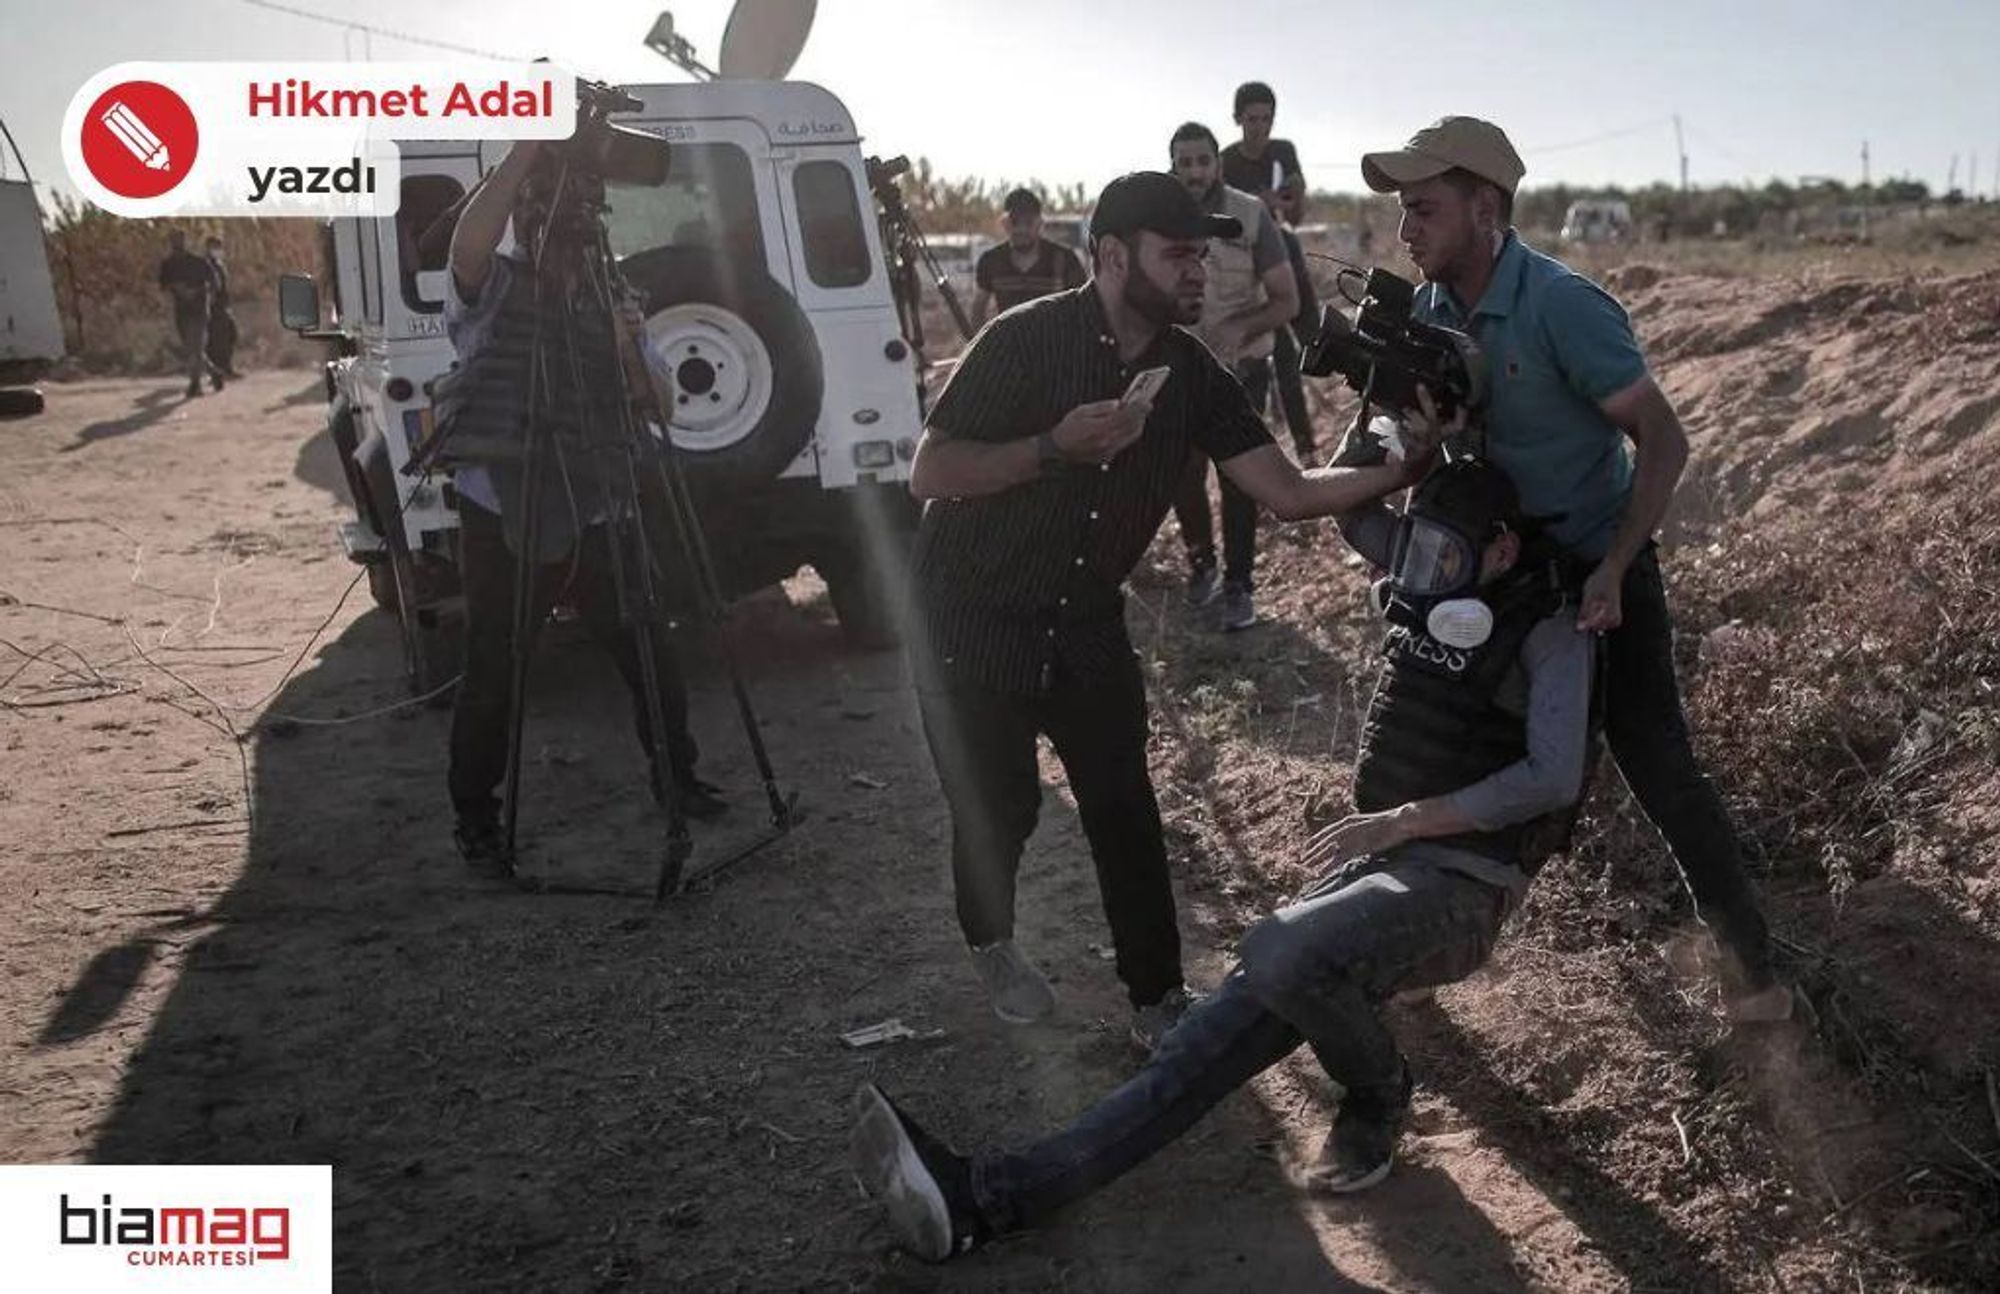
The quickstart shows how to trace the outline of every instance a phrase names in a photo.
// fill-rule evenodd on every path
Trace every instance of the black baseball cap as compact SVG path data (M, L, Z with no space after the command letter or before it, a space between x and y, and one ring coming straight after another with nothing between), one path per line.
M1145 229L1169 238L1179 240L1238 237L1242 232L1241 222L1233 217L1205 213L1183 183L1164 172L1142 171L1123 175L1103 188L1092 213L1089 232L1092 240L1109 235L1128 235Z
M1043 211L1042 199L1034 192L1026 188L1016 188L1007 194L1003 203L1003 211L1010 216L1023 214L1038 215Z

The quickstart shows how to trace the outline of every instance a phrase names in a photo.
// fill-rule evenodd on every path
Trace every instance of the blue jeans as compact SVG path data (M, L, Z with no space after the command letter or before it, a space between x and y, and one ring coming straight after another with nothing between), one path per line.
M1240 961L1218 991L1188 1012L1144 1068L1061 1131L1019 1151L978 1155L972 1163L973 1196L986 1220L1001 1232L1029 1226L1118 1177L1175 1139L1229 1093L1307 1042L1330 1077L1348 1090L1397 1083L1403 1066L1400 1051L1378 1016L1378 1005L1395 991L1450 983L1472 972L1488 957L1512 899L1506 890L1432 863L1406 861L1393 854L1345 865L1247 932L1240 945Z

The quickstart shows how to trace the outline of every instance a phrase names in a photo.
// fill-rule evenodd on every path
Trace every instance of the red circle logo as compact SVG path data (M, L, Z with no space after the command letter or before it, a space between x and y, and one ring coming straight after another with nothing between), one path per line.
M107 89L91 104L82 127L81 148L84 162L94 178L113 194L132 199L153 198L171 190L191 172L200 137L195 117L183 98L170 88L152 81L128 81Z

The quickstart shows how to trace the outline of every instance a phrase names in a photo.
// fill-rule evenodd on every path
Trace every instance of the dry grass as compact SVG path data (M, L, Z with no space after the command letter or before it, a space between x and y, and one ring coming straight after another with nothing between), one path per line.
M276 307L277 278L286 272L309 272L325 284L329 268L322 264L317 221L238 219L206 223L127 220L93 208L61 210L47 242L73 373L166 373L178 368L171 312L155 280L160 262L168 252L168 231L185 230L190 249L200 253L203 238L215 232L225 239L231 277L232 310L239 328L238 367L293 367L315 363L322 348L299 341L278 327Z

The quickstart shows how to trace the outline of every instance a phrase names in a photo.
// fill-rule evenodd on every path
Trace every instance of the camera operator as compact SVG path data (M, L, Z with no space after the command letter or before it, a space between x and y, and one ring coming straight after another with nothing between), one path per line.
M1241 227L1237 235L1211 238L1203 310L1193 330L1242 384L1260 420L1266 412L1275 331L1286 326L1298 309L1297 281L1274 216L1258 198L1222 182L1215 136L1203 125L1190 121L1177 129L1169 142L1172 170L1207 213L1228 216ZM1224 566L1218 581L1208 489L1209 462L1199 453L1191 458L1188 475L1174 506L1190 561L1189 603L1204 606L1220 592L1222 598L1221 629L1230 633L1256 625L1253 597L1257 515L1255 503L1225 473L1221 482Z
M1407 484L1423 466L1422 448L1404 465L1302 472L1274 443L1227 369L1184 327L1201 317L1209 239L1241 237L1237 220L1206 212L1172 175L1128 174L1105 187L1091 216L1093 279L998 316L977 336L932 410L912 466L911 491L928 502L913 551L918 631L910 652L924 726L951 815L958 919L997 1016L1017 1024L1041 1018L1055 1005L1050 985L1013 943L1015 875L1040 809L1037 738L1046 733L1065 767L1094 860L1121 978L1134 1008L1133 1035L1150 1047L1188 1004L1162 828L1146 758L1147 714L1143 675L1124 626L1122 584L1155 535L1197 451L1251 498L1286 519L1338 514ZM1120 399L1136 375L1164 366L1166 381L1149 403Z
M1629 787L1668 844L1704 922L1714 931L1725 953L1725 989L1737 1020L1786 1018L1794 997L1774 979L1766 926L1726 809L1693 752L1674 672L1671 623L1654 538L1689 455L1685 431L1650 373L1623 307L1595 283L1525 244L1510 224L1515 189L1525 168L1503 131L1486 121L1449 116L1415 134L1402 149L1364 155L1362 173L1372 190L1399 193L1403 213L1399 235L1426 282L1416 293L1414 318L1471 334L1486 357L1493 390L1484 415L1485 452L1517 482L1527 514L1552 519L1551 536L1565 548L1580 600L1577 630L1605 635L1605 721L1607 742ZM1361 465L1382 452L1357 425L1334 461Z
M466 602L465 662L453 713L449 779L459 851L477 872L504 877L512 873L495 792L505 774L513 671L517 554L525 541L528 508L539 509L528 624L539 628L558 599L573 601L593 636L612 655L634 695L637 734L649 759L658 759L660 742L650 730L633 635L622 621L608 547L609 505L586 457L563 450L577 428L561 420L588 406L613 419L625 391L617 367L586 361L581 391L574 388L561 343L558 293L576 289L543 276L540 292L529 252L546 233L552 241L574 233L548 224L565 219L548 190L550 147L521 140L472 194L451 237L446 326L459 360L448 394L439 394L439 416L462 463L455 472L461 526L459 564ZM724 811L715 789L695 777L697 748L687 729L687 690L665 625L653 635L670 783L688 817L709 818ZM551 352L542 380L552 385L539 404L556 425L546 428L560 461L543 474L538 498L524 499L524 467L504 455L464 462L471 444L523 447L529 419L530 370L538 338ZM601 303L584 301L577 324L596 331L577 346L587 361L601 361L612 324ZM496 251L511 221L513 251Z

